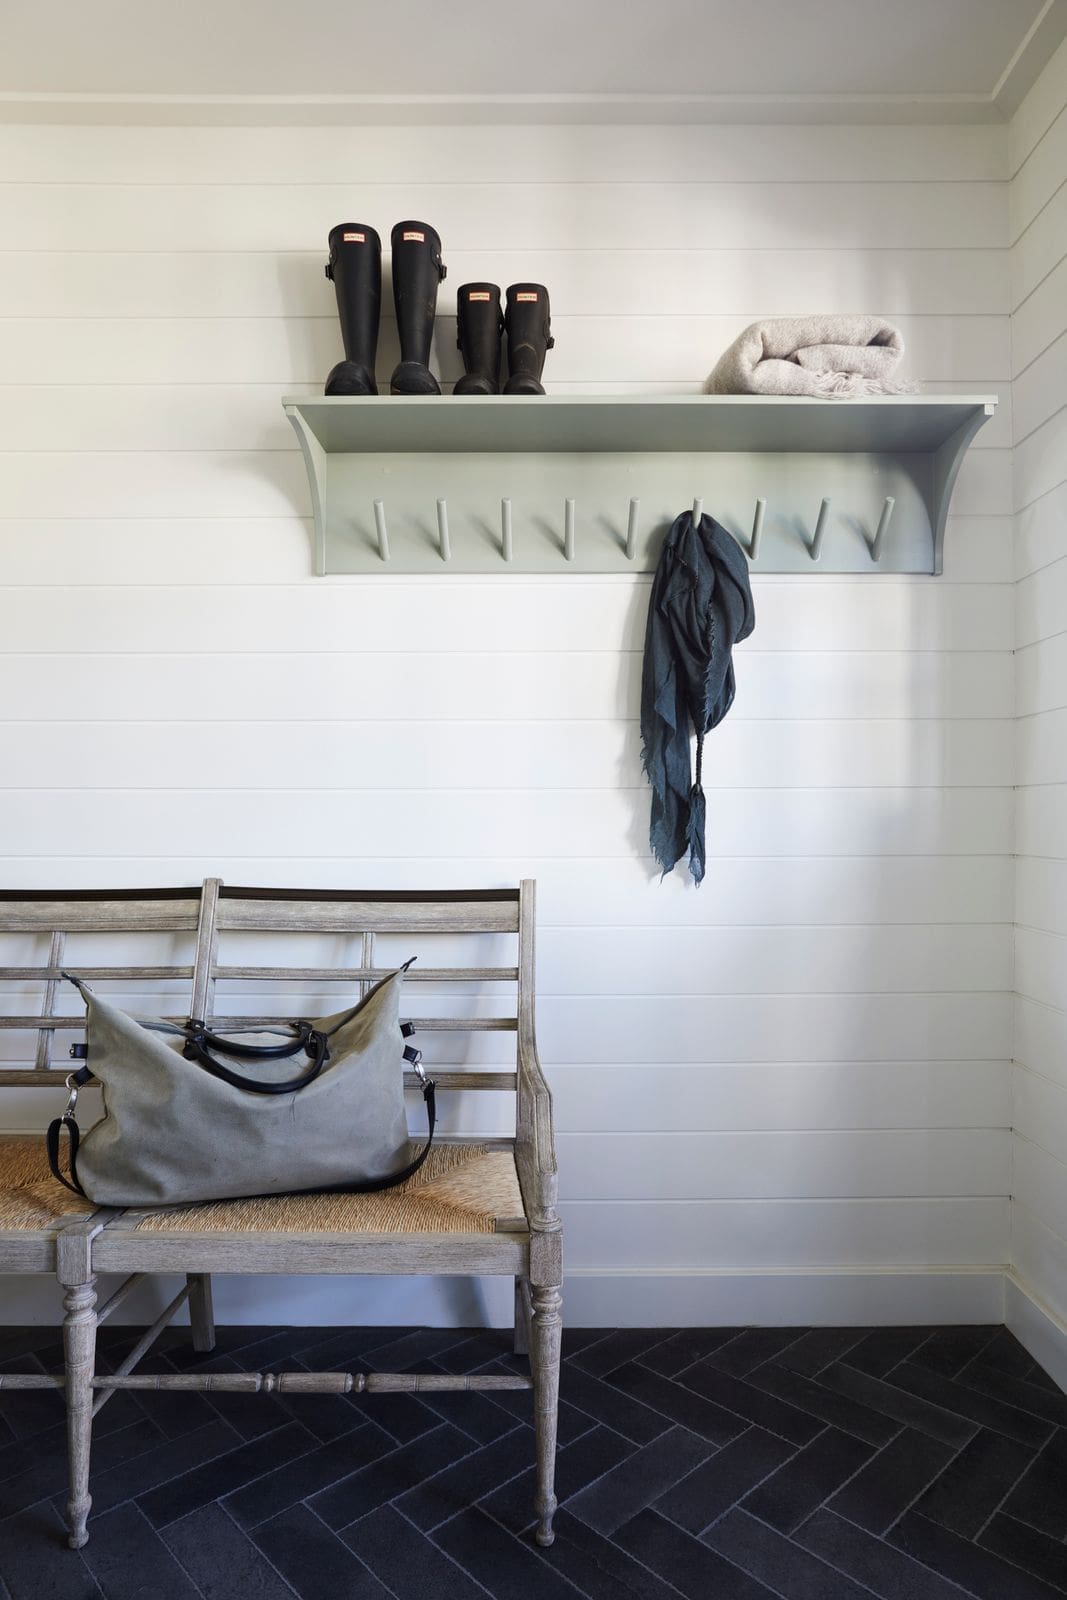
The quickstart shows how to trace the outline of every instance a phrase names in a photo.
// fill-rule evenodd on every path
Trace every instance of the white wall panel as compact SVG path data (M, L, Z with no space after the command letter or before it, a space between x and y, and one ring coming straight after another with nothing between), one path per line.
M1055 425L1041 414L1058 382L1043 323L1055 198L1046 201L1055 146L1033 153L1014 215L1043 204L1010 251L1005 129L941 128L170 129L0 128L0 349L0 515L10 593L0 633L3 739L22 753L1 775L0 878L11 885L185 882L218 871L231 881L406 886L540 882L541 1048L555 1082L566 1193L567 1250L581 1306L616 1307L618 1283L673 1272L672 1302L778 1319L812 1307L809 1273L824 1274L819 1304L882 1314L876 1286L899 1278L896 1309L975 1311L1007 1256L1013 789L1011 516L1027 503L1027 572L1065 555L1053 502ZM698 892L678 873L660 883L647 853L648 796L637 767L640 660L649 582L632 578L315 580L311 575L307 483L278 401L284 391L317 392L340 349L331 288L321 273L328 227L356 213L386 232L394 217L425 214L441 230L448 267L437 346L446 380L458 371L450 313L463 279L541 277L551 288L557 341L545 377L570 392L694 391L722 347L751 319L821 308L887 314L904 329L907 371L938 392L1000 392L1002 408L967 459L954 496L943 579L756 578L757 632L737 653L738 703L708 745L709 874ZM488 1304L467 1291L409 1297L373 1283L360 1316L477 1318ZM1010 293L1021 304L1013 358L1029 362L1026 499L1012 476ZM433 1037L431 1059L504 1065L510 1035ZM499 1131L506 1098L492 1093L448 1105L445 1126ZM223 1286L227 1314L269 1321L289 1291ZM1019 605L1033 642L1058 635L1046 578ZM32 1128L52 1113L44 1090L6 1097L2 1124ZM284 770L293 745L330 749L321 775ZM1023 791L1025 838L1044 841L1053 813ZM1054 711L1047 654L1031 670L1033 709ZM283 1314L326 1313L321 1289L305 1285ZM1030 153L1053 118L1028 106ZM391 367L396 333L386 318L377 369ZM1052 1038L1032 1017L1036 1072ZM1051 877L1034 907L1055 910ZM650 1291L639 1314L665 1314Z

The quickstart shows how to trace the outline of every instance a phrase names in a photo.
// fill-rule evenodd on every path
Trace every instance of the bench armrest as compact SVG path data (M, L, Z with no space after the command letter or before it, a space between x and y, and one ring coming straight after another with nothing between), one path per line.
M558 1189L551 1093L540 1064L534 1040L520 1032L518 1044L518 1115L516 1145L516 1163L528 1218L533 1226L558 1227L556 1207Z

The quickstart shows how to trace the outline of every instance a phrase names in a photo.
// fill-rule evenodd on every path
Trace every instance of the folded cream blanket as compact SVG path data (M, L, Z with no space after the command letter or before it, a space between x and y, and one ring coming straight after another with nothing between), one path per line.
M823 397L843 397L914 392L915 385L892 377L905 350L898 329L876 317L855 315L815 315L764 320L751 324L721 356L705 384L705 392L721 394L796 395Z

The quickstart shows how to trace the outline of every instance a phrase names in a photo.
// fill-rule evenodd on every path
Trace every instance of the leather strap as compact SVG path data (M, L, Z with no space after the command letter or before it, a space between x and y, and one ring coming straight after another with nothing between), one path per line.
M50 1122L46 1132L46 1149L50 1168L54 1177L71 1192L83 1198L88 1198L77 1177L76 1160L80 1139L78 1125L73 1115L65 1115ZM65 1127L69 1140L69 1157L70 1181L62 1172L59 1161L60 1139Z
M194 1061L213 1076L233 1086L249 1092L263 1094L279 1094L300 1091L318 1077L329 1057L327 1036L305 1024L298 1024L300 1035L296 1042L279 1046L252 1046L223 1039L209 1032L202 1023L191 1022L185 1031L186 1039L182 1054L185 1058ZM290 1057L303 1047L313 1059L308 1072L293 1078L277 1082L266 1082L244 1077L227 1067L209 1052L208 1042L225 1052L239 1057L264 1060Z

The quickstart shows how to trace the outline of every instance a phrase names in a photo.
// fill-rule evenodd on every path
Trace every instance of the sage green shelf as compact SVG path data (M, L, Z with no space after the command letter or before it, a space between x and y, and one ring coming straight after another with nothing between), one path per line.
M550 396L542 397L301 397L282 401L302 447L311 485L318 573L517 573L650 571L672 518L697 499L750 550L754 524L759 523L755 572L941 572L944 531L950 497L966 448L996 407L996 397L895 396L836 401L706 396Z

